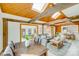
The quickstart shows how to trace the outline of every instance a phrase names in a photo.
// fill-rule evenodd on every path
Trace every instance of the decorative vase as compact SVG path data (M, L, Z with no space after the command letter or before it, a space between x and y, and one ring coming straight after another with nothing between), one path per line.
M28 47L30 44L30 40L26 40L25 42L25 46Z

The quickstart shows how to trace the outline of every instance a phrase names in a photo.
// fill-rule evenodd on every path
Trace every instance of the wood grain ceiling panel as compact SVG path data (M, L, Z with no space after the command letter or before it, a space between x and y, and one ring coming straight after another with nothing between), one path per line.
M39 13L32 10L32 5L33 5L33 3L3 3L1 5L2 6L2 11L6 13L9 13L9 14L18 15L18 16L23 16L24 17L30 18L32 19L34 18L40 14ZM51 9L52 8L53 11L59 8L59 11L60 9L65 8L66 5L68 5L67 7L70 6L67 4L64 5L64 4L57 4L57 5L55 5L53 3L49 3L46 9L48 9L47 11L48 12L48 11L51 11L49 9ZM41 21L50 22L50 21L53 21L53 19L51 18L51 15L50 16L49 15L48 16L43 17L40 19ZM65 15L61 13L61 15L57 19L62 19L65 18ZM57 5L59 6L57 7ZM59 7L62 7L62 8ZM56 7L55 6L56 6ZM63 6L63 7L62 6ZM45 12L45 11L44 11ZM52 11L51 12L52 12Z
M2 10L3 12L11 14L25 17L29 18L33 18L32 19L36 17L38 14L39 16L39 13L32 10L32 5L34 4L30 3L3 3L1 4L2 6ZM51 19L52 21L51 16L48 16L43 18L40 20L47 22L51 21ZM49 8L53 7L54 6L53 3L49 3L46 9Z
M47 16L40 19L42 21L49 22L53 20L51 17L52 16Z
M6 13L12 14L25 17L29 18L33 18L37 16L39 13L36 12L32 10L32 3L3 3L2 6L2 11Z

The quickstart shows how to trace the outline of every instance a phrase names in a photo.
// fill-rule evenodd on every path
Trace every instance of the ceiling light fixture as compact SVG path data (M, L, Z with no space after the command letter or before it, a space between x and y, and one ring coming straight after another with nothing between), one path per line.
M48 5L48 3L33 3L32 10L36 11L40 13L41 13L45 10Z
M53 14L52 17L53 19L57 19L61 14L60 12L57 12Z

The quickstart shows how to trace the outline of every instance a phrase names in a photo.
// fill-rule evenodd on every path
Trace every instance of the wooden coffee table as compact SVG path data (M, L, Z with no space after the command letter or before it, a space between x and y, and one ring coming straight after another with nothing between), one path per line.
M53 41L52 45L58 48L64 47L63 46L63 41L59 41L53 40Z
M35 44L27 48L26 47L22 47L22 46L19 48L15 49L15 52L16 56L24 56L22 55L26 56L24 55L28 56L26 55L32 56L30 55L34 56L32 55L37 56L46 56L47 54L47 48L42 45L38 44Z

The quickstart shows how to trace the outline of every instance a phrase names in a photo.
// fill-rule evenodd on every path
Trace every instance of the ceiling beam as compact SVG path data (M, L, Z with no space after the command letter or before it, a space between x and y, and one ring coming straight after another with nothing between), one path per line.
M75 15L77 16L67 17L69 19L79 19L79 15Z
M2 18L13 19L19 20L28 21L32 19L23 17L10 14L6 13L2 13L4 12L0 13L0 14Z
M18 20L12 19L2 18L5 20L14 22L25 23L29 24L28 22L23 20ZM47 23L29 23L31 24L43 25L49 25Z

